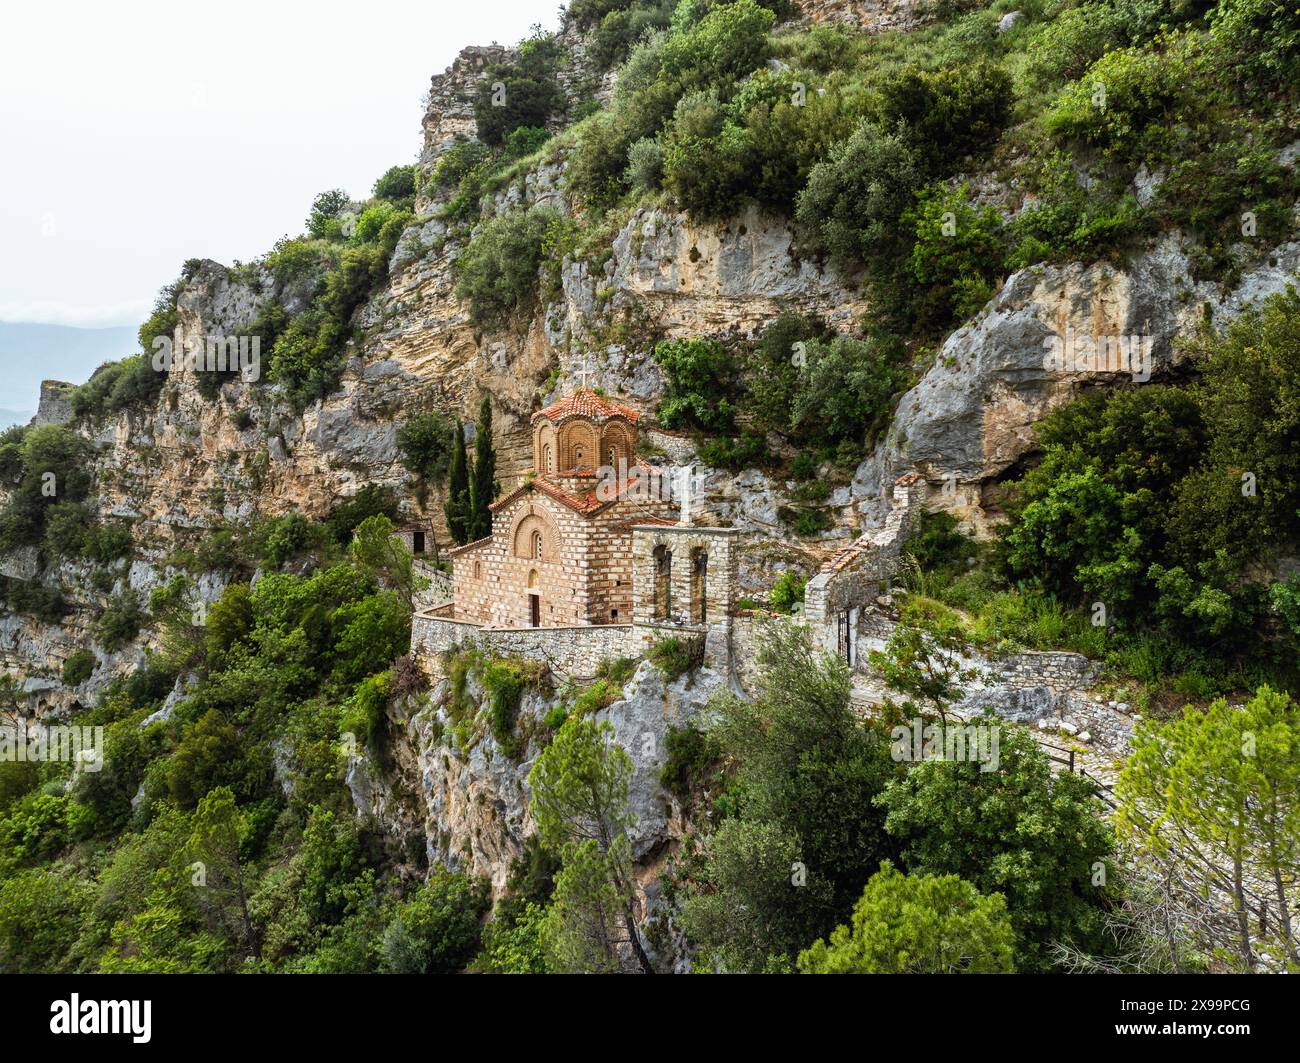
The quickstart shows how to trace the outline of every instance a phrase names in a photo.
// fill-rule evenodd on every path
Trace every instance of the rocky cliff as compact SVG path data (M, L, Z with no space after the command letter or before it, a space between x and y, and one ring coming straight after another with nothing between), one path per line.
M750 341L783 310L806 311L847 332L867 310L860 282L799 254L791 221L751 207L722 223L702 223L668 207L638 207L596 253L563 258L558 290L508 330L482 331L456 296L453 267L468 237L439 216L443 198L425 189L389 264L389 281L356 314L360 338L350 344L337 390L299 412L276 385L232 379L209 399L185 370L171 372L156 402L98 419L74 419L59 387L43 389L38 423L71 423L92 445L99 512L130 521L138 558L107 585L94 585L87 567L69 563L38 572L33 557L6 557L4 574L72 587L70 615L57 624L8 611L0 620L0 664L23 675L40 711L64 714L91 703L109 679L139 667L153 634L112 653L96 650L101 665L89 683L65 689L57 675L74 649L94 644L90 622L113 593L128 589L142 596L174 575L171 554L200 543L217 527L293 512L320 519L367 484L392 486L409 516L429 521L444 546L448 543L439 489L421 502L400 459L396 429L411 412L437 410L469 421L483 395L492 397L500 482L508 490L530 466L529 415L581 376L650 416L665 388L650 348L659 339L707 336ZM756 468L737 473L709 469L698 518L749 532L740 580L748 592L766 588L780 567L814 567L853 535L886 519L890 486L902 472L917 471L935 487L954 480L956 492L934 495L981 530L996 516L995 485L1032 450L1032 427L1044 414L1106 374L1044 369L1044 340L1068 330L1091 336L1149 336L1155 377L1178 372L1179 340L1207 318L1220 324L1251 300L1284 287L1300 266L1300 243L1280 245L1232 284L1191 280L1187 250L1175 233L1122 264L1035 265L1007 277L987 306L943 343L932 364L898 402L888 435L826 502L829 530L796 540L780 516L796 486ZM535 746L513 761L486 735L469 749L447 743L446 691L437 686L428 698L391 709L401 740L387 768L359 758L348 779L358 808L397 833L419 831L430 859L485 873L499 890L528 830L526 774ZM690 718L717 684L706 676L669 686L644 664L619 699L600 712L629 747L651 750L635 779L636 854L648 869L673 826L673 811L656 784L666 726ZM247 334L272 297L292 315L306 306L306 292L282 286L264 265L234 269L204 261L179 298L177 331L197 336ZM427 174L451 146L477 133L468 94L487 68L515 54L496 46L467 49L431 84L418 167ZM543 205L590 225L566 192L563 148L486 201L484 218L509 207ZM883 29L910 26L921 17L916 4L850 4L809 0L803 8L813 20L849 20ZM567 28L564 92L607 100L613 80L587 63L583 38ZM521 711L538 725L555 702L529 695ZM213 573L199 581L202 601L219 598L225 578Z

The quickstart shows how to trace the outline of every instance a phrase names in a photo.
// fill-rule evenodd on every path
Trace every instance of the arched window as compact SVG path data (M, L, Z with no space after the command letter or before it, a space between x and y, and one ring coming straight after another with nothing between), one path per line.
M543 536L541 531L539 530L533 532L532 541L532 557L540 560L543 556Z
M543 446L543 471L547 474L553 473L553 454L551 444L548 443Z
M707 569L708 555L704 549L695 549L691 555L690 587L691 607L691 623L702 625L707 622Z
M653 615L654 619L669 619L671 615L671 585L672 551L661 545L655 548L653 553L654 569L654 592Z
M607 464L612 468L617 469L618 465L618 455L617 448L612 445L608 447L607 454Z
M481 562L475 560L473 568L473 578L479 581L482 577L482 571Z
M584 468L585 450L582 444L576 444L574 448L574 468Z

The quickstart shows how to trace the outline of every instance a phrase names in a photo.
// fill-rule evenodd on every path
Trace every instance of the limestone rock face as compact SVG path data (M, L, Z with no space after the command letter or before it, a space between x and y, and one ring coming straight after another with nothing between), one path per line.
M386 776L364 755L350 763L347 780L360 815L372 815L394 836L409 830L411 817L419 818L430 861L488 877L496 896L504 889L512 860L523 855L525 840L536 830L528 807L532 796L527 777L543 747L537 737L531 738L519 759L510 758L490 733L478 736L468 749L456 747L450 736L454 726L442 704L448 696L449 686L443 679L402 724L407 740L393 744L401 769L397 776ZM623 697L593 715L598 722L610 722L614 739L630 756L635 770L629 786L630 809L637 822L629 833L634 858L643 869L656 861L665 842L675 836L679 825L672 800L659 783L670 725L683 726L700 712L710 697L727 686L726 677L705 667L667 684L654 666L644 661L624 688ZM521 702L516 729L519 734L536 732L558 699L527 693ZM403 801L401 776L419 779L418 810ZM471 677L466 693L477 702L483 691Z
M1121 269L1106 263L1032 266L1011 276L981 314L947 338L931 369L900 399L889 435L860 476L878 475L882 486L909 469L917 469L934 485L954 479L953 508L979 505L979 486L1006 473L1033 446L1033 427L1048 411L1072 399L1086 383L1113 383L1134 379L1128 372L1079 371L1077 365L1058 368L1044 365L1053 337L1098 340L1135 336L1149 340L1151 379L1159 380L1184 357L1176 340L1190 336L1206 313L1219 326L1251 303L1282 289L1300 265L1300 243L1279 247L1268 262L1245 274L1231 291L1211 282L1193 282L1186 249L1171 235Z

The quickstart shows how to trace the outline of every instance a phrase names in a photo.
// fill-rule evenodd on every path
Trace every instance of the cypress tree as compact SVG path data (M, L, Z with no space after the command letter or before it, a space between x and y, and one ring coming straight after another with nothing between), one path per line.
M488 508L499 492L499 485L495 479L495 453L492 441L492 412L490 398L485 395L481 401L476 428L475 455L472 473L470 496L472 512L467 523L468 540L472 541L490 535L492 528L491 512Z
M450 534L457 544L462 545L470 540L470 483L468 461L465 444L463 426L457 420L448 483L448 496L444 506L444 510Z

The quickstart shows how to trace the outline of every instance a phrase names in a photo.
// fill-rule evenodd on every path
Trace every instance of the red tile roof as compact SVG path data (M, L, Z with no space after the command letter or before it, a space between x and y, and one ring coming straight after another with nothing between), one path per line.
M640 479L630 475L626 480L616 486L615 490L606 497L598 497L595 489L579 494L568 490L544 475L535 475L531 480L492 504L489 508L494 511L511 503L528 490L537 489L574 511L585 515L595 513L621 498ZM638 461L633 468L648 472L654 469L648 462Z
M534 413L531 419L544 418L557 423L574 415L599 420L620 417L634 423L639 419L640 413L630 407L605 399L590 388L578 390L569 395Z
M451 549L447 551L448 556L456 556L491 542L493 537L490 535L479 539Z

